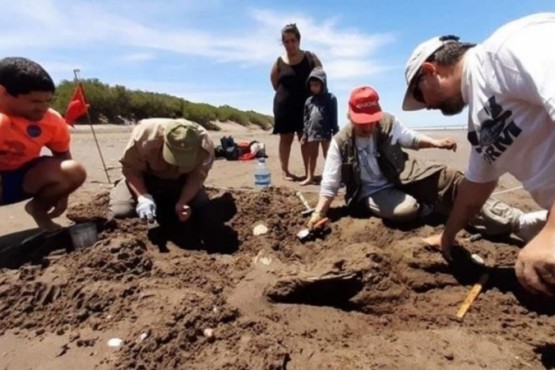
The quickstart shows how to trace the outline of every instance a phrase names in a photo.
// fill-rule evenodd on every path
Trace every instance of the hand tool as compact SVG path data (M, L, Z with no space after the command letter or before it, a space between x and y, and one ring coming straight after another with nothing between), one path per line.
M305 210L301 212L301 215L306 216L310 215L314 212L314 208L311 208L307 201L301 192L296 192L297 197L300 199L305 208Z
M323 230L324 232L324 227L329 220L328 218L323 218L323 219L319 221L314 225L312 229L306 228L297 233L297 236L300 241L303 242L322 234Z

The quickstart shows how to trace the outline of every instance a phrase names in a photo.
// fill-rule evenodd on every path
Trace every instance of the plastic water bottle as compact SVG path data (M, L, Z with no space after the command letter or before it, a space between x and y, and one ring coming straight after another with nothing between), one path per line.
M267 188L271 185L271 173L269 169L266 164L265 158L258 158L256 166L254 172L254 187L258 190L262 189Z

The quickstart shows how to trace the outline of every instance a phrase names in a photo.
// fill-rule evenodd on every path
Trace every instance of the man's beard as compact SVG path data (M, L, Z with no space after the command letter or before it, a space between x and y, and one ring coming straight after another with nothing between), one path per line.
M443 115L448 116L452 116L461 113L462 111L466 106L463 99L462 100L462 96L457 96L459 97L454 97L444 100L438 108L439 109L440 109Z

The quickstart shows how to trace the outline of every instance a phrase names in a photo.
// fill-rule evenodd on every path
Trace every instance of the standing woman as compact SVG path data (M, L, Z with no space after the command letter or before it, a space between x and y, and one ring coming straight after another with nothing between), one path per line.
M274 104L274 134L280 134L279 154L283 178L290 181L295 181L296 177L289 172L289 161L292 143L296 132L299 140L301 139L303 130L303 118L304 104L309 95L306 85L306 81L312 69L317 66L322 66L321 62L314 53L300 49L301 36L296 24L288 24L281 31L282 40L286 53L277 59L271 69L271 82L275 91ZM301 146L301 150L305 169L305 179L307 175L308 159L305 146Z

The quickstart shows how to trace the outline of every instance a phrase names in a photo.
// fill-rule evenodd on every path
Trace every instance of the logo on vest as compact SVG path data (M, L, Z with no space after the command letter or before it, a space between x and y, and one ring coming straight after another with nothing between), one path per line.
M30 137L35 138L41 135L42 131L42 130L39 125L33 124L31 124L27 126L27 133Z
M512 111L508 110L504 110L502 106L496 102L495 96L492 96L488 101L486 106L477 114L481 125L468 133L468 140L487 163L492 164L502 155L521 133L522 129L511 119Z

